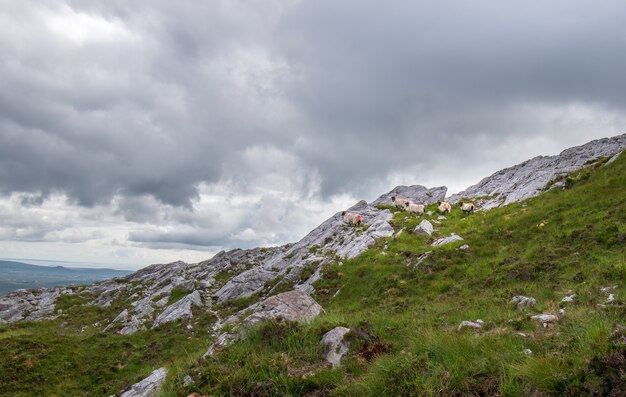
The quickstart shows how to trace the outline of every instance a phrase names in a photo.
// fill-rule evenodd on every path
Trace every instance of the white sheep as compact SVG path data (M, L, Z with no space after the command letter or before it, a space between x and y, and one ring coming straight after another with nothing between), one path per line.
M445 212L450 213L452 208L450 204L448 202L442 201L438 201L438 208L440 212L445 213Z
M460 202L459 205L464 213L472 213L475 209L475 205L472 203L464 203Z
M362 223L363 219L362 215L355 213L344 211L343 210L342 214L344 222L348 224L355 225L359 225Z
M390 198L396 207L401 209L405 209L407 203L410 203L410 200L407 199L397 198L395 196Z
M415 204L408 202L404 205L406 206L406 210L410 213L416 213L419 215L423 215L425 210L425 206L422 204Z

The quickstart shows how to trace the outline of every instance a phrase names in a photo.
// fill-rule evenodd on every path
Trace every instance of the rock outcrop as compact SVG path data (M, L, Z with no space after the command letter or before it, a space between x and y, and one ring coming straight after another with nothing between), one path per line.
M481 198L480 202L476 201L480 208L487 209L523 200L537 195L544 191L549 183L559 177L584 167L600 157L613 157L622 152L626 147L626 133L612 138L606 138L592 141L584 145L567 149L555 156L539 156L509 168L497 172L462 192L453 195L447 200L453 204L464 198ZM558 182L552 186L559 186Z

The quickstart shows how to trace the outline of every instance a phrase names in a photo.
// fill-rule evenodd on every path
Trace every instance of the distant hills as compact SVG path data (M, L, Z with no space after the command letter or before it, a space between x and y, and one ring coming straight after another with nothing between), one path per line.
M19 289L46 287L51 287L63 285L80 284L87 284L101 280L124 276L131 273L131 271L109 269L91 268L68 268L61 266L41 266L11 261L0 260L0 296L4 295L9 292Z

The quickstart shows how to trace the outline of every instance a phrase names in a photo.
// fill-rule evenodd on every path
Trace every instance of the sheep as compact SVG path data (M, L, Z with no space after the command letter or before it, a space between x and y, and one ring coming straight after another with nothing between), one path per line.
M395 196L390 198L396 207L401 209L405 209L407 203L410 203L410 200L407 199L397 198Z
M415 204L408 202L404 205L406 206L406 210L410 213L417 213L418 215L422 215L424 214L425 206L422 204Z
M459 205L464 213L472 213L475 209L475 205L472 203L465 203L459 202Z
M362 215L355 213L344 211L343 210L342 214L344 222L348 224L359 225L362 223L363 219Z
M438 208L440 212L445 213L445 212L450 213L452 208L450 204L448 202L442 201L438 201Z

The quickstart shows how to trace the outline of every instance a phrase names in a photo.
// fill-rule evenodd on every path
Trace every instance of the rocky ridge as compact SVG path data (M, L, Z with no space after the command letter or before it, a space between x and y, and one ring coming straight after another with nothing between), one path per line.
M626 147L626 133L615 137L595 140L583 145L567 149L555 156L538 156L514 166L497 172L485 178L478 183L459 193L449 197L448 202L456 203L465 198L472 199L483 209L488 209L534 197L544 191L549 184L553 182L550 187L558 187L564 185L558 178L589 165L601 157L616 158Z

